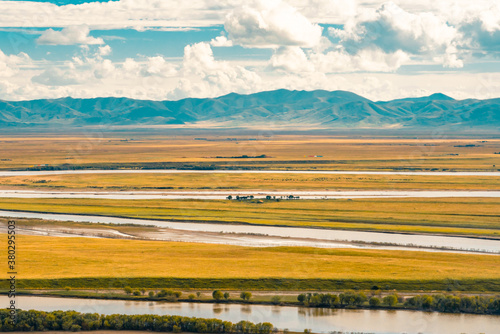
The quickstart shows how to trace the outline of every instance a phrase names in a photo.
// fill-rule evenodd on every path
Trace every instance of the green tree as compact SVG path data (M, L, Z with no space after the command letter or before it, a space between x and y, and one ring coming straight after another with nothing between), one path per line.
M391 295L385 296L383 299L383 303L388 306L393 307L397 304L398 300L397 296L393 294Z
M274 296L271 298L271 302L276 305L279 305L281 302L281 297L279 296Z
M240 294L240 298L244 300L248 300L246 301L250 300L251 296L252 298L252 294L249 292L241 292Z
M369 299L369 303L370 307L376 307L380 306L381 302L382 301L378 298L376 297L372 297Z
M224 296L224 295L220 290L217 290L213 291L212 295L215 300L221 300Z
M148 295L149 295L150 298L153 298L155 296L155 292L154 291L150 291Z
M224 298L224 299L228 300L230 298L230 294L227 292L225 292L223 296Z
M188 297L189 300L194 300L196 296L193 294L189 294Z
M132 293L133 291L131 287L130 286L126 286L124 289L125 293L128 295Z

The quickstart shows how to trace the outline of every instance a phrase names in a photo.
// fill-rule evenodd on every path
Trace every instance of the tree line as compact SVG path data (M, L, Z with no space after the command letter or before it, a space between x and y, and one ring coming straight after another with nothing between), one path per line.
M247 321L241 321L235 324L217 319L209 319L166 315L162 316L156 315L105 315L94 313L82 313L74 311L61 311L47 312L31 310L27 311L17 309L17 320L14 325L10 324L10 312L6 309L0 309L0 332L15 331L71 331L114 330L126 330L168 332L219 333L264 334L269 334L274 330L273 325L267 322L255 324Z
M375 296L367 297L365 293L361 292L346 292L338 295L327 293L305 293L298 295L297 299L303 306L318 307L341 308L359 308L367 306L372 308L383 307L394 308L394 307L428 311L434 311L452 313L494 314L500 314L500 297L482 296L457 296L437 294L438 295L419 295L407 298L404 298L395 294L391 294L382 298Z

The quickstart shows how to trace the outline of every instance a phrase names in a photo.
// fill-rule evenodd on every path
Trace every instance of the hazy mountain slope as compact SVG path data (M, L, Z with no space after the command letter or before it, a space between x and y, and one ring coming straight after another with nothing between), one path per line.
M177 101L153 101L118 98L75 99L71 98L11 102L7 101L0 101L0 127L70 127L113 125L139 126L148 125L177 124L192 125L198 123L208 126L259 126L333 128L410 128L414 129L436 127L444 127L458 129L474 127L496 129L500 128L500 99L480 100L473 99L458 101L442 94L436 94L426 97L374 102L350 92L340 91L329 92L321 90L311 91L291 91L283 89L247 95L231 94L216 98L196 99L190 98Z

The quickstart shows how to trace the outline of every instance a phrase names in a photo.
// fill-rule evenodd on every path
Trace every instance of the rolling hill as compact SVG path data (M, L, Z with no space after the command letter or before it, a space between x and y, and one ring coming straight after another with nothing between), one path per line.
M346 91L292 91L282 89L246 95L242 95L233 93L216 98L207 98L201 99L189 98L177 101L154 101L112 97L87 99L62 98L12 102L0 100L0 127L60 128L108 126L146 127L150 125L221 127L276 127L281 128L294 127L326 129L365 128L375 129L396 128L420 129L444 127L455 130L467 128L500 129L500 99L480 100L473 99L455 100L443 94L435 94L425 97L376 102Z

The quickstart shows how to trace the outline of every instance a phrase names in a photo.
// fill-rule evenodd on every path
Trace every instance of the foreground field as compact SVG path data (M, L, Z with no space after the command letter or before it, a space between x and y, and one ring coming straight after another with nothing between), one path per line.
M500 143L500 139L490 139L466 138L456 139L425 132L421 138L381 137L350 138L339 135L285 135L269 132L244 135L227 132L203 134L198 130L191 135L174 135L168 136L143 133L114 133L90 132L80 135L48 134L28 136L0 136L2 151L0 170L35 168L38 164L67 168L170 168L265 169L363 170L499 170L500 163ZM195 140L195 137L204 137L208 140Z
M237 285L239 281L252 280L255 289L281 285L283 290L292 290L286 280L331 280L355 280L369 284L376 282L394 282L417 281L418 286L425 288L427 281L444 282L450 280L485 280L490 286L500 283L500 256L399 251L399 252L366 250L320 249L291 247L255 248L218 245L144 241L26 236L21 235L16 239L19 249L17 262L20 284L25 280L31 280L31 285L36 285L38 280L47 288L53 285L43 280L57 280L55 284L86 285L94 279L103 284L130 278L151 278L150 284L160 278L167 278L162 284L178 284L177 279L190 279L191 288L196 288L210 280L221 280L226 286L232 284ZM321 283L311 284L309 288L321 288ZM3 257L7 251L2 250Z
M148 174L90 174L56 175L0 177L0 187L10 189L38 189L61 190L73 189L82 190L174 190L178 191L187 190L261 190L265 191L280 190L340 190L351 189L366 190L371 189L382 190L500 190L500 177L488 176L438 176L380 175L362 175L294 174L292 171L286 174L253 174L249 173L227 174L218 173Z
M387 199L322 200L276 201L262 201L194 200L114 200L92 199L16 199L0 198L0 210L11 210L96 215L183 221L239 223L266 225L312 227L353 230L406 232L411 233L425 233L500 238L500 198L479 198Z

